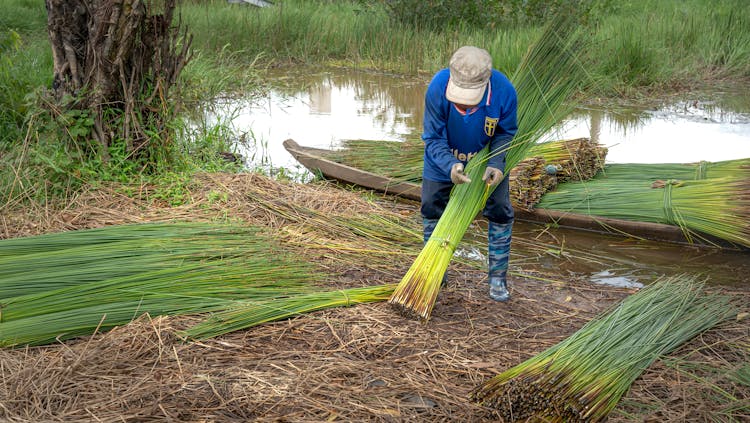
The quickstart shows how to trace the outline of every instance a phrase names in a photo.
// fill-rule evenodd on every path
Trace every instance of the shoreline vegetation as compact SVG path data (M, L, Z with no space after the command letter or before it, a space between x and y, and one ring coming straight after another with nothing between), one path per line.
M678 1L636 0L621 3L608 0L579 0L568 2L485 1L481 10L473 1L445 15L445 0L418 1L413 0L281 1L269 8L248 7L219 0L206 1L188 0L179 3L180 20L193 36L193 57L184 70L175 103L178 113L172 125L175 140L157 164L129 163L126 151L110 151L113 161L101 164L94 155L70 145L91 134L90 118L84 113L56 113L56 106L48 102L44 94L52 85L52 60L46 28L46 11L40 1L10 0L0 21L0 148L3 157L0 186L6 204L69 197L87 183L139 179L172 185L188 172L219 170L238 171L239 167L220 160L218 153L232 149L222 124L193 125L187 115L199 109L202 102L233 92L251 96L265 88L265 71L273 67L330 65L426 77L444 66L451 54L459 45L472 44L485 47L492 54L497 68L509 75L548 19L571 8L589 35L585 49L577 52L593 84L576 98L582 102L620 101L624 98L642 99L715 83L750 81L750 10L739 0L712 2L698 0ZM142 168L156 169L155 174L143 175Z

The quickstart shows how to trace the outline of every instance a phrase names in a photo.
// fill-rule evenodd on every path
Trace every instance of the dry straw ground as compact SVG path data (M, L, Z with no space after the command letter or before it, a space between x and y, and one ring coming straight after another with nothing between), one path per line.
M425 325L401 317L384 303L314 313L201 342L184 343L173 334L195 322L197 317L144 317L104 334L51 346L0 351L0 420L18 422L59 421L459 421L493 421L493 412L467 402L468 393L481 381L530 357L561 340L630 292L624 289L604 288L564 275L537 273L544 278L512 278L513 301L505 305L492 302L486 298L484 272L475 266L456 264L451 269L451 283L440 295L431 321ZM136 199L122 195L114 188L92 190L82 194L60 209L3 210L0 223L0 238L117 224L173 219L190 220L238 219L276 229L290 244L332 274L331 287L357 286L393 282L408 268L420 245L415 204L371 200L325 185L303 185L273 181L258 175L211 175L196 179L190 204L174 208L152 201L147 186ZM727 322L690 342L665 360L657 361L634 385L610 421L739 421L750 416L750 387L746 386L750 360L750 331L746 320ZM340 228L323 226L316 216L354 216L366 212L401 220L415 229L414 242L390 258L369 252L326 248L324 240L335 240ZM742 311L748 311L750 289L731 288ZM358 246L356 237L342 234L338 245ZM523 269L525 274L534 275L537 269Z

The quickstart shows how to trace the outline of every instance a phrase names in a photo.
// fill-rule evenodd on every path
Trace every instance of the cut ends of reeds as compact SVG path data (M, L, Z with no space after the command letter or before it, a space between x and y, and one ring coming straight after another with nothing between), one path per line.
M441 286L444 271L438 275L436 271L429 275L419 274L413 274L407 273L403 281L395 289L388 302L402 315L406 317L419 320L425 323L429 320Z

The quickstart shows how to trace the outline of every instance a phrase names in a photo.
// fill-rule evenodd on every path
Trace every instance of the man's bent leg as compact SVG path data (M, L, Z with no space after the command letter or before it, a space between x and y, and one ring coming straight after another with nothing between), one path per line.
M489 220L488 239L488 278L490 287L489 295L493 300L505 302L511 298L507 285L507 278L514 214L510 201L508 179L506 177L498 186L488 200L483 215Z

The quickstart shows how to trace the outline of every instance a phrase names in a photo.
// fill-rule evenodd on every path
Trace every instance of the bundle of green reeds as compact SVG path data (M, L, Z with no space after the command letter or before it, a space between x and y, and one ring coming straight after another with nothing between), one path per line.
M607 152L607 148L592 142L587 138L579 138L577 139L544 142L533 145L529 154L541 156L550 164L555 165L558 169L557 174L558 182L562 183L571 180L588 180L594 176L603 169Z
M699 333L736 314L727 297L707 294L703 289L703 282L692 276L683 275L661 279L626 299L608 313L590 322L567 339L530 359L488 380L474 390L472 400L496 409L505 421L519 421L533 418L553 422L578 421L596 422L604 420L639 375L659 357L670 352Z
M603 172L607 178L615 180L647 180L651 181L659 179L664 180L672 179L685 180L722 179L750 179L750 158L715 162L702 161L697 163L679 164L609 164L604 167Z
M515 209L521 209L531 211L545 193L555 188L557 184L557 179L556 175L551 175L547 173L545 169L546 163L545 159L541 157L530 157L520 162L511 170L509 175L510 193L511 201Z
M237 330L245 329L266 323L297 316L303 314L325 309L339 307L346 307L359 304L384 301L390 297L396 284L384 285L322 292L308 293L272 299L255 301L234 301L230 303L221 311L211 314L206 320L180 333L183 337L195 339L204 339L214 337Z
M150 270L155 271L178 267L219 257L228 258L237 257L247 251L244 245L246 238L259 231L249 228L235 228L203 223L156 223L143 225L125 225L41 235L0 241L0 298L4 298L46 291L59 288L141 273Z
M186 224L160 224L113 227L0 242L0 246L7 251L9 245L24 244L17 257L9 252L2 257L6 272L15 267L23 275L5 286L0 304L0 346L33 345L67 339L124 324L144 313L155 315L192 313L217 310L225 307L230 299L268 299L309 292L310 283L319 279L309 264L293 259L276 245L273 237L256 228L233 225ZM95 260L88 259L81 246L82 238L95 245L96 249L84 251L95 255ZM153 249L147 254L134 246L139 240L133 237L141 233L149 233L142 241L144 248ZM24 277L35 283L31 290L23 286ZM59 283L58 275L64 275L64 283ZM33 246L36 238L40 242L38 249Z
M526 157L529 150L538 139L572 111L571 99L587 80L585 69L576 54L585 37L572 17L560 15L548 25L539 38L529 49L516 71L510 78L518 93L518 130L506 152L506 178L509 171ZM473 219L483 207L492 189L481 180L489 153L485 149L467 164L466 172L473 182L454 186L448 204L431 237L396 289L389 302L408 314L414 314L424 320L429 319L442 279L458 243Z
M705 234L750 248L750 179L729 177L680 181L672 179L658 180L639 179L632 171L621 170L597 177L589 181L560 185L556 191L546 193L539 204L542 208L634 221L659 223L679 226L688 241L713 242Z

